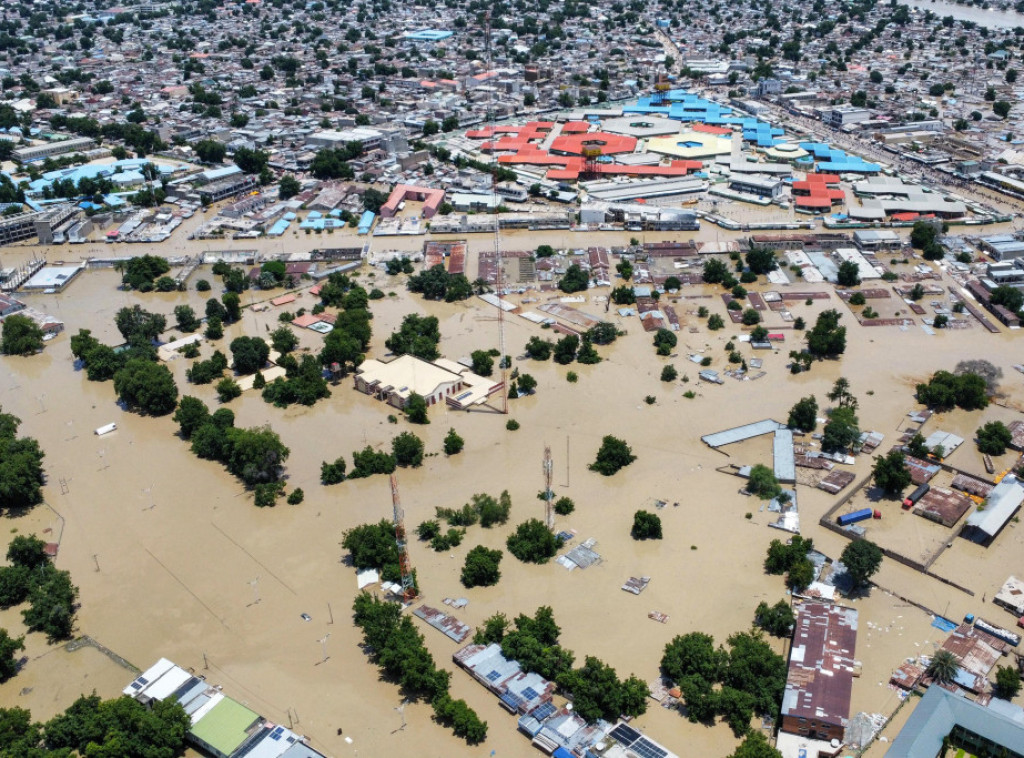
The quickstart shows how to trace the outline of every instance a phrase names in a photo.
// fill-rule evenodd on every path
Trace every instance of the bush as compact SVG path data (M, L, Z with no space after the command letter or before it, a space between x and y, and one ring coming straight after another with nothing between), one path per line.
M268 482L254 485L254 504L258 507L273 507L276 503L277 498L281 493L283 489L283 484L278 482Z
M346 462L343 457L339 457L332 463L324 461L321 466L321 482L325 485L330 485L342 482L345 478Z
M522 562L545 563L556 554L559 542L555 536L542 522L536 519L529 519L519 525L514 533L507 538L506 545L510 553Z
M479 586L493 586L499 582L501 574L499 565L503 555L500 550L491 550L483 546L477 546L467 553L460 578L463 585L468 588Z
M520 428L520 424L514 419L509 419L506 424L506 429L510 431L515 431Z
M464 449L464 441L462 437L456 433L455 429L451 427L444 439L444 453L449 456L458 454Z
M760 464L756 464L752 467L747 484L747 491L758 496L761 500L771 500L779 496L782 491L780 486L772 470L766 466Z
M589 465L589 469L609 477L636 460L636 456L632 454L631 448L624 441L607 434L603 439L594 463Z
M566 380L570 383L578 383L578 374L573 371L569 371L566 376Z
M1010 430L1000 421L993 421L985 424L977 430L977 444L980 452L990 455L1002 455L1013 441L1013 436Z
M665 365L662 370L660 377L661 381L666 382L673 382L678 378L678 373L674 366L670 365Z
M769 606L766 602L762 601L757 607L754 621L756 625L763 629L769 634L776 637L783 638L790 636L795 621L795 617L789 604L785 600L781 600L773 606Z
M418 467L422 464L424 449L424 443L415 435L410 432L404 432L392 439L392 451L395 463L399 466L406 467Z
M676 347L678 341L676 335L671 331L660 327L655 334L653 341L657 354L664 356L671 354L672 349Z
M561 515L568 515L575 511L575 505L573 500L566 496L564 496L555 501L553 508L556 514Z
M407 418L411 423L423 425L430 423L427 413L427 405L424 397L417 393L411 392L404 409Z
M226 403L235 398L239 397L242 392L241 386L229 377L224 377L218 383L216 387L216 392L221 403Z
M288 495L287 499L287 503L291 505L296 505L302 503L304 499L304 491L300 488L296 488Z
M662 526L660 518L655 514L642 510L638 510L634 515L634 521L630 533L633 540L662 539Z

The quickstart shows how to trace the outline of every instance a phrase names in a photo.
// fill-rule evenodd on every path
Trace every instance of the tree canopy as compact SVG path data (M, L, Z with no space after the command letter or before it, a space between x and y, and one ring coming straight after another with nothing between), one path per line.
M632 453L631 447L622 440L607 434L602 440L602 444L597 453L594 463L590 464L588 468L605 476L611 476L624 467L630 465L637 458Z
M589 287L589 275L581 269L578 264L573 263L569 265L558 286L563 292L570 293L581 291L586 291Z
M893 449L887 454L876 459L873 469L874 483L889 497L895 497L901 494L905 488L911 484L912 478L909 470L906 465L906 460L903 452L897 449Z
M506 546L509 552L522 562L545 563L556 554L559 545L559 541L543 522L537 519L529 519L519 525L515 531L506 539Z
M857 539L847 544L840 557L840 561L846 568L846 575L849 579L854 591L861 590L867 586L871 577L877 572L881 565L883 554L880 548L873 542L862 539Z
M807 351L813 356L820 358L833 358L845 352L846 344L846 328L839 326L841 314L832 308L819 314L814 327L806 333Z
M813 432L817 425L818 403L813 395L801 399L794 404L789 413L787 425L792 428L807 433Z
M42 465L44 454L37 441L32 438L16 436L21 422L16 416L2 412L0 407L0 513L10 513L42 503L42 486L44 482L44 471Z
M42 350L44 343L42 329L29 317L16 313L6 317L3 321L2 332L0 339L0 352L6 355L16 355L25 356L32 355Z
M460 578L463 585L468 588L479 586L491 586L497 584L500 579L501 574L499 566L503 555L500 550L492 550L482 546L477 546L467 553Z
M941 369L935 373L926 384L917 384L916 393L918 401L935 410L944 411L957 407L967 410L984 409L988 404L988 386L984 377L971 372L955 374Z
M438 348L440 340L439 322L437 318L433 316L422 317L416 314L407 314L403 319L401 327L385 340L385 346L393 353L397 355L409 354L430 361L436 360L440 355Z
M119 397L129 408L148 415L157 416L165 415L174 411L177 404L178 390L170 370L164 365L140 358L129 360L114 376L114 387Z
M642 510L638 510L634 515L634 519L630 534L633 540L662 539L662 524L660 518L655 514Z

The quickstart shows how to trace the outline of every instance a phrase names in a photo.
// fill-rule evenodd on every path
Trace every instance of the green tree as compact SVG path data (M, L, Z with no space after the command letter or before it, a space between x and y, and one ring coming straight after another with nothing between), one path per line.
M949 683L953 682L960 668L960 663L956 656L948 650L940 649L934 655L926 668L926 674L930 677L937 683Z
M226 155L226 147L223 143L210 139L198 141L192 148L201 162L206 163L221 163Z
M822 449L828 453L844 451L850 448L860 437L859 421L852 407L840 407L832 410L824 429L822 441Z
M12 539L8 546L6 557L8 561L12 566L25 568L33 571L48 564L49 560L45 551L46 543L33 535L18 535Z
M986 380L981 375L971 372L967 372L955 375L947 371L938 371L932 376L927 384L917 384L916 393L918 401L937 411L943 411L958 407L968 410L977 410L987 407L989 390Z
M532 336L524 348L528 356L534 360L545 361L550 358L554 344L548 340L543 340L536 336Z
M156 339L166 328L166 318L162 315L154 314L144 310L138 305L122 308L118 311L115 317L115 323L119 331L126 342L131 342L136 339L148 341Z
M339 457L332 464L326 461L322 462L321 469L321 482L325 485L335 484L345 480L346 462L343 457Z
M602 322L588 331L588 335L593 343L599 345L603 345L610 344L615 341L618 335L615 325L608 322Z
M6 317L3 321L2 334L0 338L0 351L7 355L18 355L25 356L32 355L42 350L44 344L42 331L34 321L26 316L16 313Z
M404 409L407 418L411 423L423 425L430 423L427 412L428 407L425 399L417 393L411 392Z
M239 384L229 377L225 377L220 380L216 386L216 392L221 403L227 403L241 395L242 390Z
M563 292L570 293L581 291L586 291L589 287L589 275L581 269L579 264L570 264L559 283L559 287Z
M993 113L1003 119L1007 118L1011 109L1011 104L1007 101L1000 100L993 103L993 108L992 106Z
M697 678L708 683L713 683L719 680L727 660L726 654L721 647L715 648L714 638L710 635L699 632L692 632L674 638L666 645L660 665L662 671L670 680L679 683L692 678Z
M122 283L131 289L146 291L151 290L156 279L169 272L170 268L168 261L163 257L147 255L132 257L124 266L124 272L122 278Z
M795 618L792 608L785 600L780 600L773 607L762 601L756 608L754 621L756 625L764 630L770 635L781 638L789 637L795 623Z
M463 438L451 427L444 439L444 453L449 456L458 454L463 450L464 444Z
M210 421L209 409L203 401L191 396L182 396L172 419L179 424L181 438L189 440L195 431Z
M655 333L653 343L656 348L656 354L663 356L670 355L673 349L677 346L678 340L676 336L672 331L660 327Z
M718 258L709 258L704 262L702 270L702 277L704 282L710 284L722 283L729 275L729 270L727 264L722 260Z
M660 518L655 514L642 510L637 510L634 515L634 519L630 534L633 540L662 539L662 524Z
M745 736L743 741L737 748L728 758L782 758L782 754L776 749L769 744L767 739L762 732L752 731Z
M979 452L991 455L1002 455L1013 440L1013 435L1007 426L1000 421L996 420L985 424L976 431Z
M555 362L563 365L567 365L575 360L580 341L578 336L574 335L567 335L557 341L553 350L553 355Z
M752 247L746 255L746 260L747 266L754 274L766 274L774 270L778 267L774 252L771 248L763 247Z
M873 469L874 482L887 496L893 497L899 496L907 486L911 484L912 478L903 453L897 449L893 449L887 454L876 459Z
M76 601L78 596L78 588L72 584L69 572L59 570L48 564L34 580L28 596L30 607L22 612L24 622L29 631L40 631L45 633L50 641L70 639L75 620Z
M430 361L435 360L441 356L437 348L440 338L439 323L436 317L421 317L416 314L406 314L398 331L394 332L385 342L385 346L393 353L397 355L409 354Z
M813 395L801 399L790 409L787 425L791 428L807 433L813 432L817 424L818 405L815 397Z
M299 343L299 339L292 330L287 326L283 325L270 333L271 341L271 346L274 350L283 355L291 352L295 350Z
M717 314L712 314L708 319L707 325L710 331L716 331L724 328L724 322L721 316Z
M187 305L179 305L174 308L175 319L177 328L184 332L193 332L200 328L201 322L191 307Z
M837 283L843 287L853 287L859 285L861 281L859 274L859 266L853 261L844 261L839 265L837 277Z
M773 470L762 464L755 464L751 469L746 487L747 491L758 496L761 500L771 500L779 496L783 492L774 474Z
M594 463L590 464L588 468L605 476L611 476L637 459L632 453L631 448L622 440L607 434L602 440L602 444L597 453Z
M236 338L230 343L230 347L236 372L243 375L252 374L264 367L269 357L270 348L262 338L242 336Z
M674 366L670 365L664 365L660 377L661 381L666 382L674 382L678 377L678 373Z
M759 324L761 320L761 317L758 311L753 308L748 308L743 311L741 320L744 325L751 326Z
M238 477L249 487L262 483L275 482L281 480L283 465L291 452L281 441L278 435L268 427L245 429L231 427L224 431L225 445L223 457L229 472Z
M807 350L811 355L820 359L826 357L833 358L845 352L846 344L846 328L838 326L841 316L834 308L820 313L814 326L807 334Z
M480 376L491 376L493 372L493 359L486 350L476 350L471 353L472 367L472 372Z
M500 550L491 550L483 546L477 546L467 553L460 578L463 585L468 588L479 586L493 586L500 580L501 574L499 566L503 555Z
M15 676L19 668L18 660L15 655L20 651L25 649L24 637L11 638L6 629L0 629L0 683L5 682ZM0 740L4 736L0 730Z
M1007 700L1011 700L1016 697L1021 688L1021 682L1019 673L1013 666L999 666L996 671L995 695L1000 698Z
M420 438L410 432L404 432L392 439L392 451L396 464L403 467L417 467L422 464L424 449L424 444Z
M114 376L114 387L119 399L131 409L148 415L157 416L165 415L173 412L177 406L178 390L170 371L165 365L153 363L144 359L131 359Z
M286 200L298 194L301 190L301 186L297 179L292 174L286 174L281 179L279 183L279 196L281 200Z
M854 591L860 590L866 587L870 579L880 568L883 556L881 549L875 543L862 539L851 541L844 549L840 558L841 563L846 567L846 574L851 582Z
M44 472L42 466L44 454L35 438L16 437L21 420L10 414L0 412L0 512L11 512L30 507L43 501L41 487L44 482Z
M536 519L529 519L519 525L514 533L507 538L506 547L511 554L521 561L536 563L546 563L557 551L559 543L554 534L540 521Z

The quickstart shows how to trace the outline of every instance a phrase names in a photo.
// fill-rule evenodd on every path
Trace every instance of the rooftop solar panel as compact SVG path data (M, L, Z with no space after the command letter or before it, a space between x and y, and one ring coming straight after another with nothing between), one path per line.
M636 753L641 758L666 758L667 751L659 747L643 737L642 737L630 746L630 750Z
M488 673L486 677L488 681L492 682L497 680L500 676L500 672L495 670Z
M629 747L642 736L638 731L625 724L620 724L611 731L610 736L624 746Z
M538 693L531 687L528 687L522 691L522 697L528 700L532 700L538 697Z
M548 702L538 707L532 711L530 715L539 721L541 721L552 715L557 710L552 703Z

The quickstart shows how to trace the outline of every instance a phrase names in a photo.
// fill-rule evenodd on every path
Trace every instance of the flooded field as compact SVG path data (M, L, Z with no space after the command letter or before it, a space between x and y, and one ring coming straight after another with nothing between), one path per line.
M766 526L775 516L737 492L739 480L714 470L728 462L770 462L770 444L716 452L700 442L700 435L764 418L784 420L793 402L814 393L822 405L834 379L846 376L860 402L861 427L886 433L885 451L913 403L914 384L962 359L985 358L1004 368L1002 389L1010 401L1022 402L1019 335L968 330L928 335L919 328L860 328L836 297L790 308L810 323L819 311L836 306L849 328L849 346L841 361L819 363L808 373L790 376L787 355L799 336L790 330L779 352L760 353L767 375L757 381L702 385L686 353L705 351L719 372L729 367L724 344L740 327L710 333L693 314L698 304L725 317L720 297L678 302L682 324L676 356L660 358L636 318L608 317L628 335L598 349L605 361L593 367L513 360L538 380L537 394L508 403L522 429L510 433L501 414L431 409L429 427L388 424L388 407L355 391L347 377L313 408L277 409L251 391L230 404L240 426L271 424L289 448L288 485L306 491L303 504L262 510L222 466L193 457L169 417L147 419L119 409L111 383L89 383L71 360L69 336L84 327L105 342L120 341L112 320L118 308L136 303L166 314L185 301L201 313L206 293L121 293L115 271L88 271L58 296L31 295L27 301L64 319L68 328L37 357L1 359L0 405L23 419L22 433L39 439L46 453L48 505L4 526L48 538L62 529L57 566L70 570L82 593L77 628L141 668L163 655L197 671L267 717L294 726L331 756L442 755L537 755L496 699L450 663L455 643L417 621L438 663L453 671L453 696L465 698L491 726L487 743L471 748L431 721L429 705L409 705L401 731L400 694L364 657L349 616L357 585L339 544L346 528L391 516L391 494L386 476L321 486L320 464L368 445L383 447L407 428L423 438L431 454L420 469L398 471L408 528L434 516L434 507L461 506L475 493L509 490L514 504L509 525L489 530L471 526L461 547L441 554L415 542L410 551L427 604L439 607L442 598L464 596L471 602L455 616L475 626L499 610L510 617L550 604L577 659L593 654L625 674L654 680L664 644L677 634L705 630L719 641L750 626L756 604L786 597L782 578L763 575L762 564L768 542L786 535ZM553 448L556 494L573 497L577 511L555 525L596 541L601 564L571 573L556 564L525 566L506 554L498 586L465 590L458 579L465 553L478 544L500 549L517 522L542 515L542 457L545 444ZM858 653L865 670L854 686L854 711L890 712L899 700L885 684L892 669L941 638L927 614L878 590L853 604L862 611ZM980 597L1021 567L1020 526L1012 523L990 549L964 544L946 552L936 569L978 592L975 599L888 560L876 579L885 588L956 617L966 611L993 613ZM0 705L30 705L40 719L65 706L82 691L113 697L132 677L95 650L51 651L33 634L26 670L0 688ZM363 269L359 279L397 295L373 302L373 357L385 356L384 341L408 311L439 316L444 354L453 360L498 345L496 311L477 299L458 304L428 303L405 291L404 280ZM727 726L700 727L653 703L638 725L679 755L722 756L737 744ZM799 492L802 531L830 556L838 556L846 540L816 525L836 497L803 486ZM502 233L506 248L622 243L629 235L565 233ZM611 479L586 470L606 433L626 439L639 459ZM663 500L664 541L638 544L628 536L633 513L656 499ZM277 325L278 309L246 313L216 345L222 351L239 334L264 335ZM507 352L516 357L539 326L512 315L506 319ZM188 386L185 358L170 363L181 391L217 406L213 386ZM930 422L966 437L964 457L982 413ZM300 237L279 244L298 249L355 244L361 237ZM466 439L465 452L450 459L439 452L449 427ZM258 248L252 241L179 244L186 251ZM422 237L374 239L374 249L420 249ZM605 290L592 290L578 308L603 318ZM652 576L649 588L638 598L619 589L627 577ZM659 381L664 364L673 363L689 383ZM320 350L321 336L301 330L301 349ZM493 239L471 235L470 250L487 250ZM871 460L861 456L854 468L859 480L870 472ZM100 439L92 430L112 421L119 431ZM289 309L312 308L315 299L305 292ZM10 248L3 261L34 252L38 248ZM16 612L0 619L13 633L20 628ZM653 609L670 615L664 626L647 619ZM783 327L779 314L768 311L766 326ZM329 633L325 663L319 640ZM207 267L192 277L213 279ZM679 237L647 234L646 241Z

